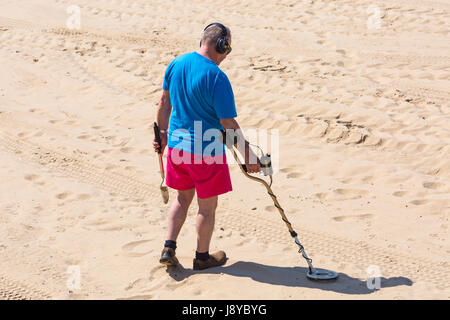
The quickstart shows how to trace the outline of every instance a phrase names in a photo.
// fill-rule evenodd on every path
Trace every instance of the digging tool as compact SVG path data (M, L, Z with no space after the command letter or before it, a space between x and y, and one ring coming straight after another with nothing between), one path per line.
M155 139L159 144L160 146L157 151L158 153L158 157L159 161L160 171L162 179L160 187L161 192L163 200L164 203L167 204L169 200L169 194L167 186L162 185L165 183L165 178L164 167L162 158L161 141L160 131L158 126L156 122L154 124L154 129Z

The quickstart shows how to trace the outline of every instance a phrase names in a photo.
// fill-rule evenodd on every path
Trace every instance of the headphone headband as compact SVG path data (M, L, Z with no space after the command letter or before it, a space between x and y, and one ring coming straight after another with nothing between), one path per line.
M215 25L221 28L222 30L222 36L225 37L228 35L228 32L226 28L223 24L216 22L210 24L203 30L205 31L210 27L214 25Z

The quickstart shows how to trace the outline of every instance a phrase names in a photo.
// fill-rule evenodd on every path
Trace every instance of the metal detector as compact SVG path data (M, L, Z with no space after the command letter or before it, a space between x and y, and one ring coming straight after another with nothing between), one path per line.
M338 273L330 270L314 268L312 264L312 260L307 255L303 246L298 239L298 234L293 229L276 197L271 189L273 171L270 158L270 154L262 154L262 156L259 160L261 164L262 171L265 176L269 176L270 180L270 184L263 179L250 175L247 171L246 165L241 163L234 147L226 144L232 153L241 170L245 176L264 185L266 188L268 193L271 197L282 218L299 248L299 251L307 262L309 267L309 270L306 278L317 281L327 281L336 279L339 275Z

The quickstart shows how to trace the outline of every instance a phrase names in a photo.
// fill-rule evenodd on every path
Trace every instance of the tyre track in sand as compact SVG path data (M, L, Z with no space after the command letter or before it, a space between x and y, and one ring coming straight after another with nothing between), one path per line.
M7 277L0 273L0 300L40 300L51 299L51 295L29 284L29 283L25 284L22 282L11 280L9 276Z
M345 263L347 261L357 266L362 270L373 264L380 266L384 274L391 276L405 276L415 281L425 281L433 284L440 288L449 288L450 280L449 266L447 262L432 261L423 257L403 255L402 253L371 245L365 242L352 240L299 227L293 226L313 259L315 254L326 257L335 262ZM18 155L25 160L41 164L47 168L58 172L75 180L90 184L106 191L139 200L143 199L160 206L160 197L159 190L152 185L122 174L108 172L82 158L64 154L27 140L16 136L11 132L2 131L0 133L0 147ZM276 243L294 246L293 240L289 236L282 221L275 215L269 217L250 210L244 212L233 207L221 205L221 213L217 215L217 226L226 226L232 230L252 239L266 243ZM0 117L0 122L11 121L11 117ZM190 214L195 214L196 208L190 208Z

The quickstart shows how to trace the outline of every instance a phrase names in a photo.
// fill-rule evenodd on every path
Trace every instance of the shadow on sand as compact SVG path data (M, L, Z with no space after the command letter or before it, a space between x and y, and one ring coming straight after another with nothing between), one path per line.
M232 276L250 278L258 282L275 285L294 287L314 288L328 291L332 291L345 294L369 294L375 291L368 288L366 281L351 277L343 273L339 273L339 278L331 281L320 282L309 280L306 276L308 268L304 267L282 267L266 265L250 262L240 261L228 266L219 267L198 271L191 269L185 269L181 264L175 267L167 267L166 271L175 281L181 281L195 274L227 274ZM381 288L400 286L411 286L413 282L409 278L403 277L397 277L387 278L381 277Z

